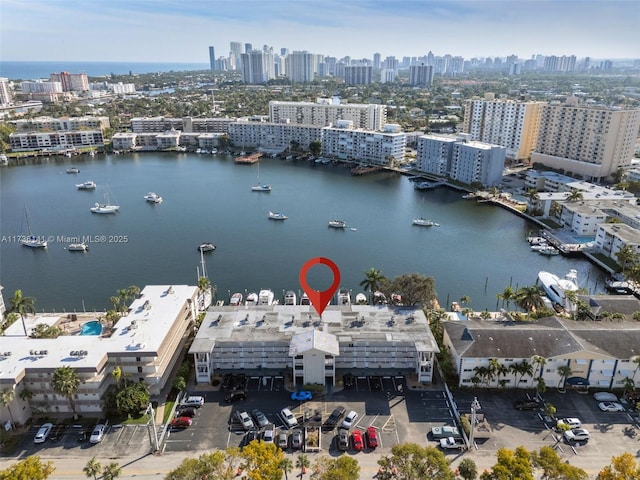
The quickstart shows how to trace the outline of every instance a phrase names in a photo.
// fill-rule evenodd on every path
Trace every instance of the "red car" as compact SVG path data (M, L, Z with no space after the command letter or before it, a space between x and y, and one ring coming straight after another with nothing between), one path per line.
M366 442L368 447L372 449L375 449L378 445L377 430L373 427L368 427L365 433Z
M357 451L361 451L364 449L364 445L362 433L360 430L354 430L352 433L352 441L353 449Z
M191 425L193 423L192 422L191 418L187 417L176 417L178 418L174 418L171 422L171 426L177 428L185 428Z

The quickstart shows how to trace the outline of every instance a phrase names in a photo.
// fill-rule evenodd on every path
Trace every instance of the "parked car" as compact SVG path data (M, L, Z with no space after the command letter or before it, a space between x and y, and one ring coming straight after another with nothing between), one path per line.
M354 376L351 374L345 374L343 377L343 383L344 389L352 389L354 385Z
M343 421L341 425L341 428L349 430L352 426L358 417L358 413L352 410L347 415Z
M298 449L302 448L303 436L303 435L301 430L294 430L294 431L291 438L291 445L293 449Z
M265 429L265 430L263 434L263 441L266 443L274 443L275 435L275 427L272 425Z
M281 432L278 436L278 447L284 450L288 449L288 434L285 432Z
M337 406L332 412L325 422L325 428L334 428L342 418L344 416L346 409L342 406Z
M618 398L615 394L608 392L598 392L593 395L593 396L596 401L601 402L619 402Z
M524 400L519 400L515 402L514 403L514 408L521 411L528 410L535 410L539 408L540 406L539 404L536 400L532 400L526 399Z
M185 428L191 425L192 421L190 417L184 416L174 418L171 422L171 426L175 428Z
M291 400L294 401L303 401L310 400L312 399L312 395L311 391L306 391L302 390L304 391L297 391L292 393L291 396Z
M227 403L231 403L237 401L244 400L246 399L246 395L245 391L240 391L237 390L233 391L228 391L225 395L225 400Z
M202 406L205 402L204 397L200 396L190 396L182 400L180 406L183 407L189 407L198 408Z
M608 412L624 412L625 408L619 403L613 402L600 402L598 405L601 411Z
M256 424L260 427L266 426L269 422L266 416L260 410L256 409L252 410L252 414L256 421Z
M568 442L572 442L587 441L591 438L589 432L585 429L578 428L576 429L568 430L563 433L564 439Z
M558 419L556 426L559 428L563 428L564 424L572 429L579 428L581 427L581 423L580 419L576 418L564 418L559 420Z
M255 426L252 419L246 411L236 411L236 417L241 424L244 429L245 430L249 430L255 428Z
M225 390L229 389L232 383L233 377L234 376L230 373L226 373L225 375L224 373L222 380L221 389Z
M353 449L357 451L361 451L364 449L364 445L362 433L361 431L356 429L352 433L352 439Z
M191 418L195 416L195 409L190 407L186 408L183 408L178 411L177 416L178 417L189 417Z
M281 415L282 419L287 427L293 427L298 425L298 422L296 418L291 411L291 410L287 408L283 408L280 413L281 413Z
M106 425L102 424L99 424L94 427L89 440L92 444L100 443L103 439L106 428Z
M347 451L349 448L349 435L348 430L340 429L338 433L337 440L337 446L339 450L343 451Z
M371 426L366 429L365 433L365 437L367 446L371 449L375 449L378 445L378 438L376 428Z
M382 388L382 382L381 378L377 376L374 376L370 378L370 383L372 390L376 391L380 391Z
M43 423L37 432L34 438L34 443L44 443L47 439L53 427L53 423Z
M246 433L245 438L245 444L247 445L253 441L258 439L259 437L259 432L256 430L251 430Z

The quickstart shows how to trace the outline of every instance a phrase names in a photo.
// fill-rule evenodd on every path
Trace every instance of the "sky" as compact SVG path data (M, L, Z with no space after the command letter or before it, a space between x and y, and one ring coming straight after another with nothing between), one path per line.
M0 0L0 61L37 61L208 62L208 46L214 46L216 57L229 55L229 42L251 43L255 49L271 45L276 53L285 48L339 57L372 58L375 52L385 56L420 56L432 51L436 56L448 54L465 57L504 57L513 53L525 59L535 54L589 56L595 59L640 58L640 0L528 1L327 0Z

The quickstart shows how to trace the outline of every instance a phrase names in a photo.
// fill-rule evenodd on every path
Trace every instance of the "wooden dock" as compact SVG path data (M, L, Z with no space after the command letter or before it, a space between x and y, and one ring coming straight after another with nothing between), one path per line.
M234 161L235 161L236 164L252 164L258 162L263 155L263 153L261 152L256 152L246 156L240 156L236 157Z
M380 166L357 166L359 167L355 167L350 170L351 175L358 176L376 172L384 170L384 167Z

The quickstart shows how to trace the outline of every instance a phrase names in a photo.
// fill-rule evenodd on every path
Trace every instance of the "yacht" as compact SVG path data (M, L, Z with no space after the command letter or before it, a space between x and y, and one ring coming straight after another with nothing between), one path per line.
M33 234L31 229L30 222L30 218L25 204L24 212L24 216L26 225L26 234L21 235L20 239L20 243L24 246L32 248L47 248L47 241L42 237L37 236Z
M207 242L203 242L205 243L200 244L198 248L199 251L204 253L213 251L217 248L216 247L213 243Z
M297 297L295 292L290 290L285 293L284 300L284 305L296 305L297 303Z
M150 192L144 196L144 198L147 202L154 203L161 203L163 199L162 198L162 197L153 192Z
M80 184L75 185L78 190L95 190L97 186L95 182L91 181L87 181Z
M278 212L272 212L270 211L268 215L268 218L274 220L286 220L288 217L282 213Z
M578 287L576 283L577 279L577 271L572 268L562 279L552 273L545 271L540 271L538 275L538 279L542 285L549 299L554 303L560 304L566 308L570 305L565 296L565 292L572 291L577 291Z
M349 290L345 288L340 288L337 294L337 305L351 305L351 296Z
M300 305L311 305L310 300L307 294L305 293L303 293L303 294L300 301Z
M258 296L258 305L265 305L269 306L274 304L274 294L272 290L268 289L262 289L264 290L260 290L260 292Z
M264 192L270 192L271 190L271 186L268 184L259 184L261 185L256 185L251 187L251 191Z
M242 293L236 292L231 296L229 304L232 306L237 306L241 305L243 300L243 296Z
M66 169L66 173L69 174L79 174L80 172L80 170L76 167L70 167Z
M367 296L363 293L361 292L356 295L355 300L357 305L365 305L368 303L367 298Z
M554 247L550 245L544 247L537 250L539 254L551 256L554 255L559 255L559 250Z
M71 252L77 251L84 252L88 251L88 246L84 243L73 243L68 246L67 250Z
M415 219L412 221L413 225L429 227L431 226L435 226L434 222L431 221L423 218L424 217L419 217L421 218Z
M340 220L332 220L328 222L328 225L331 229L332 228L342 229L347 227L347 225L346 221Z
M258 296L259 295L254 292L247 294L245 305L248 306L254 306L258 304Z

